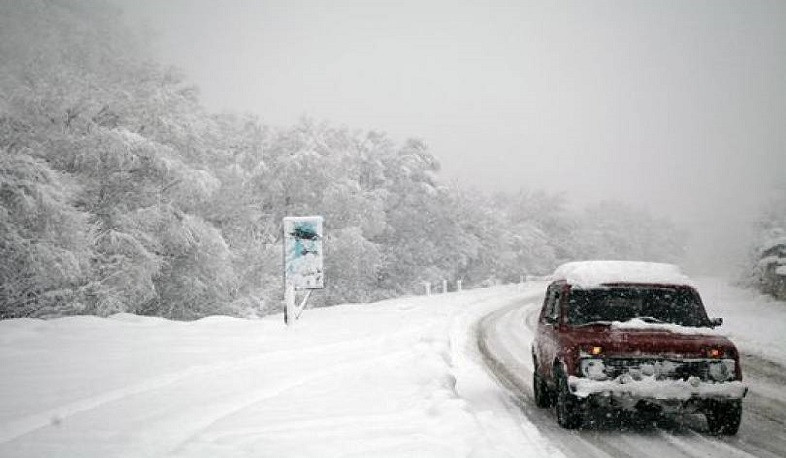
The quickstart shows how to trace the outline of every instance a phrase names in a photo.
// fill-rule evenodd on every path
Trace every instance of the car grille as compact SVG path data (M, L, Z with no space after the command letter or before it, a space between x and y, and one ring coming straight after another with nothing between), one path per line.
M643 376L654 376L659 380L685 380L691 377L696 377L705 381L709 379L709 365L707 360L682 360L666 359L644 358L611 358L604 361L606 368L605 372L608 377L613 379L625 374L630 375L637 379Z

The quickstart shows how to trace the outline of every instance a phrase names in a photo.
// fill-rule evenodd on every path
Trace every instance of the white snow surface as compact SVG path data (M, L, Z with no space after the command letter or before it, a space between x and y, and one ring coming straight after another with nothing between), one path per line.
M678 266L670 264L632 261L612 261L600 260L598 261L591 261L569 262L558 267L552 277L556 280L565 280L572 285L583 288L597 287L610 283L635 283L693 285L689 278L681 272Z
M639 318L634 318L624 322L616 321L611 322L611 329L632 330L655 331L667 331L675 334L694 335L723 335L727 334L708 327L695 327L685 326L669 323L655 323L647 322Z
M474 329L480 317L511 304L540 302L547 282L533 282L523 289L500 287L306 311L295 327L285 328L280 315L254 321L215 316L189 323L123 314L105 318L82 316L51 320L21 319L0 321L0 457L55 456L94 457L118 456L347 457L472 457L561 456L505 390L492 380L476 349ZM712 278L699 278L695 281L711 317L724 317L721 332L730 336L740 349L786 366L786 304ZM530 333L515 319L510 345L522 351L516 357L528 368ZM630 389L650 389L641 383L631 385Z
M485 369L476 348L474 326L482 315L518 300L522 292L505 287L426 297L414 297L363 305L345 305L307 311L296 325L286 329L280 315L254 321L215 316L189 323L121 314L106 318L82 316L51 320L23 319L0 321L0 456L76 456L80 457L145 456L366 457L559 456Z
M786 236L777 236L770 239L764 242L761 246L761 251L766 251L770 249L781 245L786 246Z
M731 338L741 352L757 355L786 367L786 302L776 300L769 296L763 295L754 290L731 286L726 280L708 277L695 278L697 288L701 296L709 317L720 317L724 319L723 325L715 329ZM746 370L743 365L743 375Z

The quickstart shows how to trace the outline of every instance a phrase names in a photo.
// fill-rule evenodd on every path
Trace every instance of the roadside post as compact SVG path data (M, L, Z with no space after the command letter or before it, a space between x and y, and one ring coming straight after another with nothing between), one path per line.
M284 317L285 324L289 325L299 318L306 306L312 290L324 288L323 229L323 216L309 216L307 217L284 217L283 222L284 241L283 246L284 268L284 298L285 302ZM297 305L297 296L299 291L304 291L301 303Z

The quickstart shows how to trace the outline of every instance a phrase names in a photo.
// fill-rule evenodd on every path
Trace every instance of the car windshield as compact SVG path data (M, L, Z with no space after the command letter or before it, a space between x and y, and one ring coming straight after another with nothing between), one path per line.
M608 288L582 289L572 289L570 293L568 317L568 324L580 325L598 322L626 321L636 318L655 323L661 322L694 327L708 326L709 320L696 292L683 288L650 287L612 287Z

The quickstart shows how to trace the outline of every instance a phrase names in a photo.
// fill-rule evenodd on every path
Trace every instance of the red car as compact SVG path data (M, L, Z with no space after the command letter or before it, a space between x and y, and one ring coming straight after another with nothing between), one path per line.
M547 290L532 348L534 398L538 407L546 408L555 405L559 425L570 429L579 427L590 410L607 408L661 413L680 412L705 414L709 431L714 434L736 434L741 422L742 402L748 388L743 383L738 351L731 341L713 329L723 323L721 318L709 319L698 292L676 266L667 264L619 261L589 261L565 264L557 269Z

